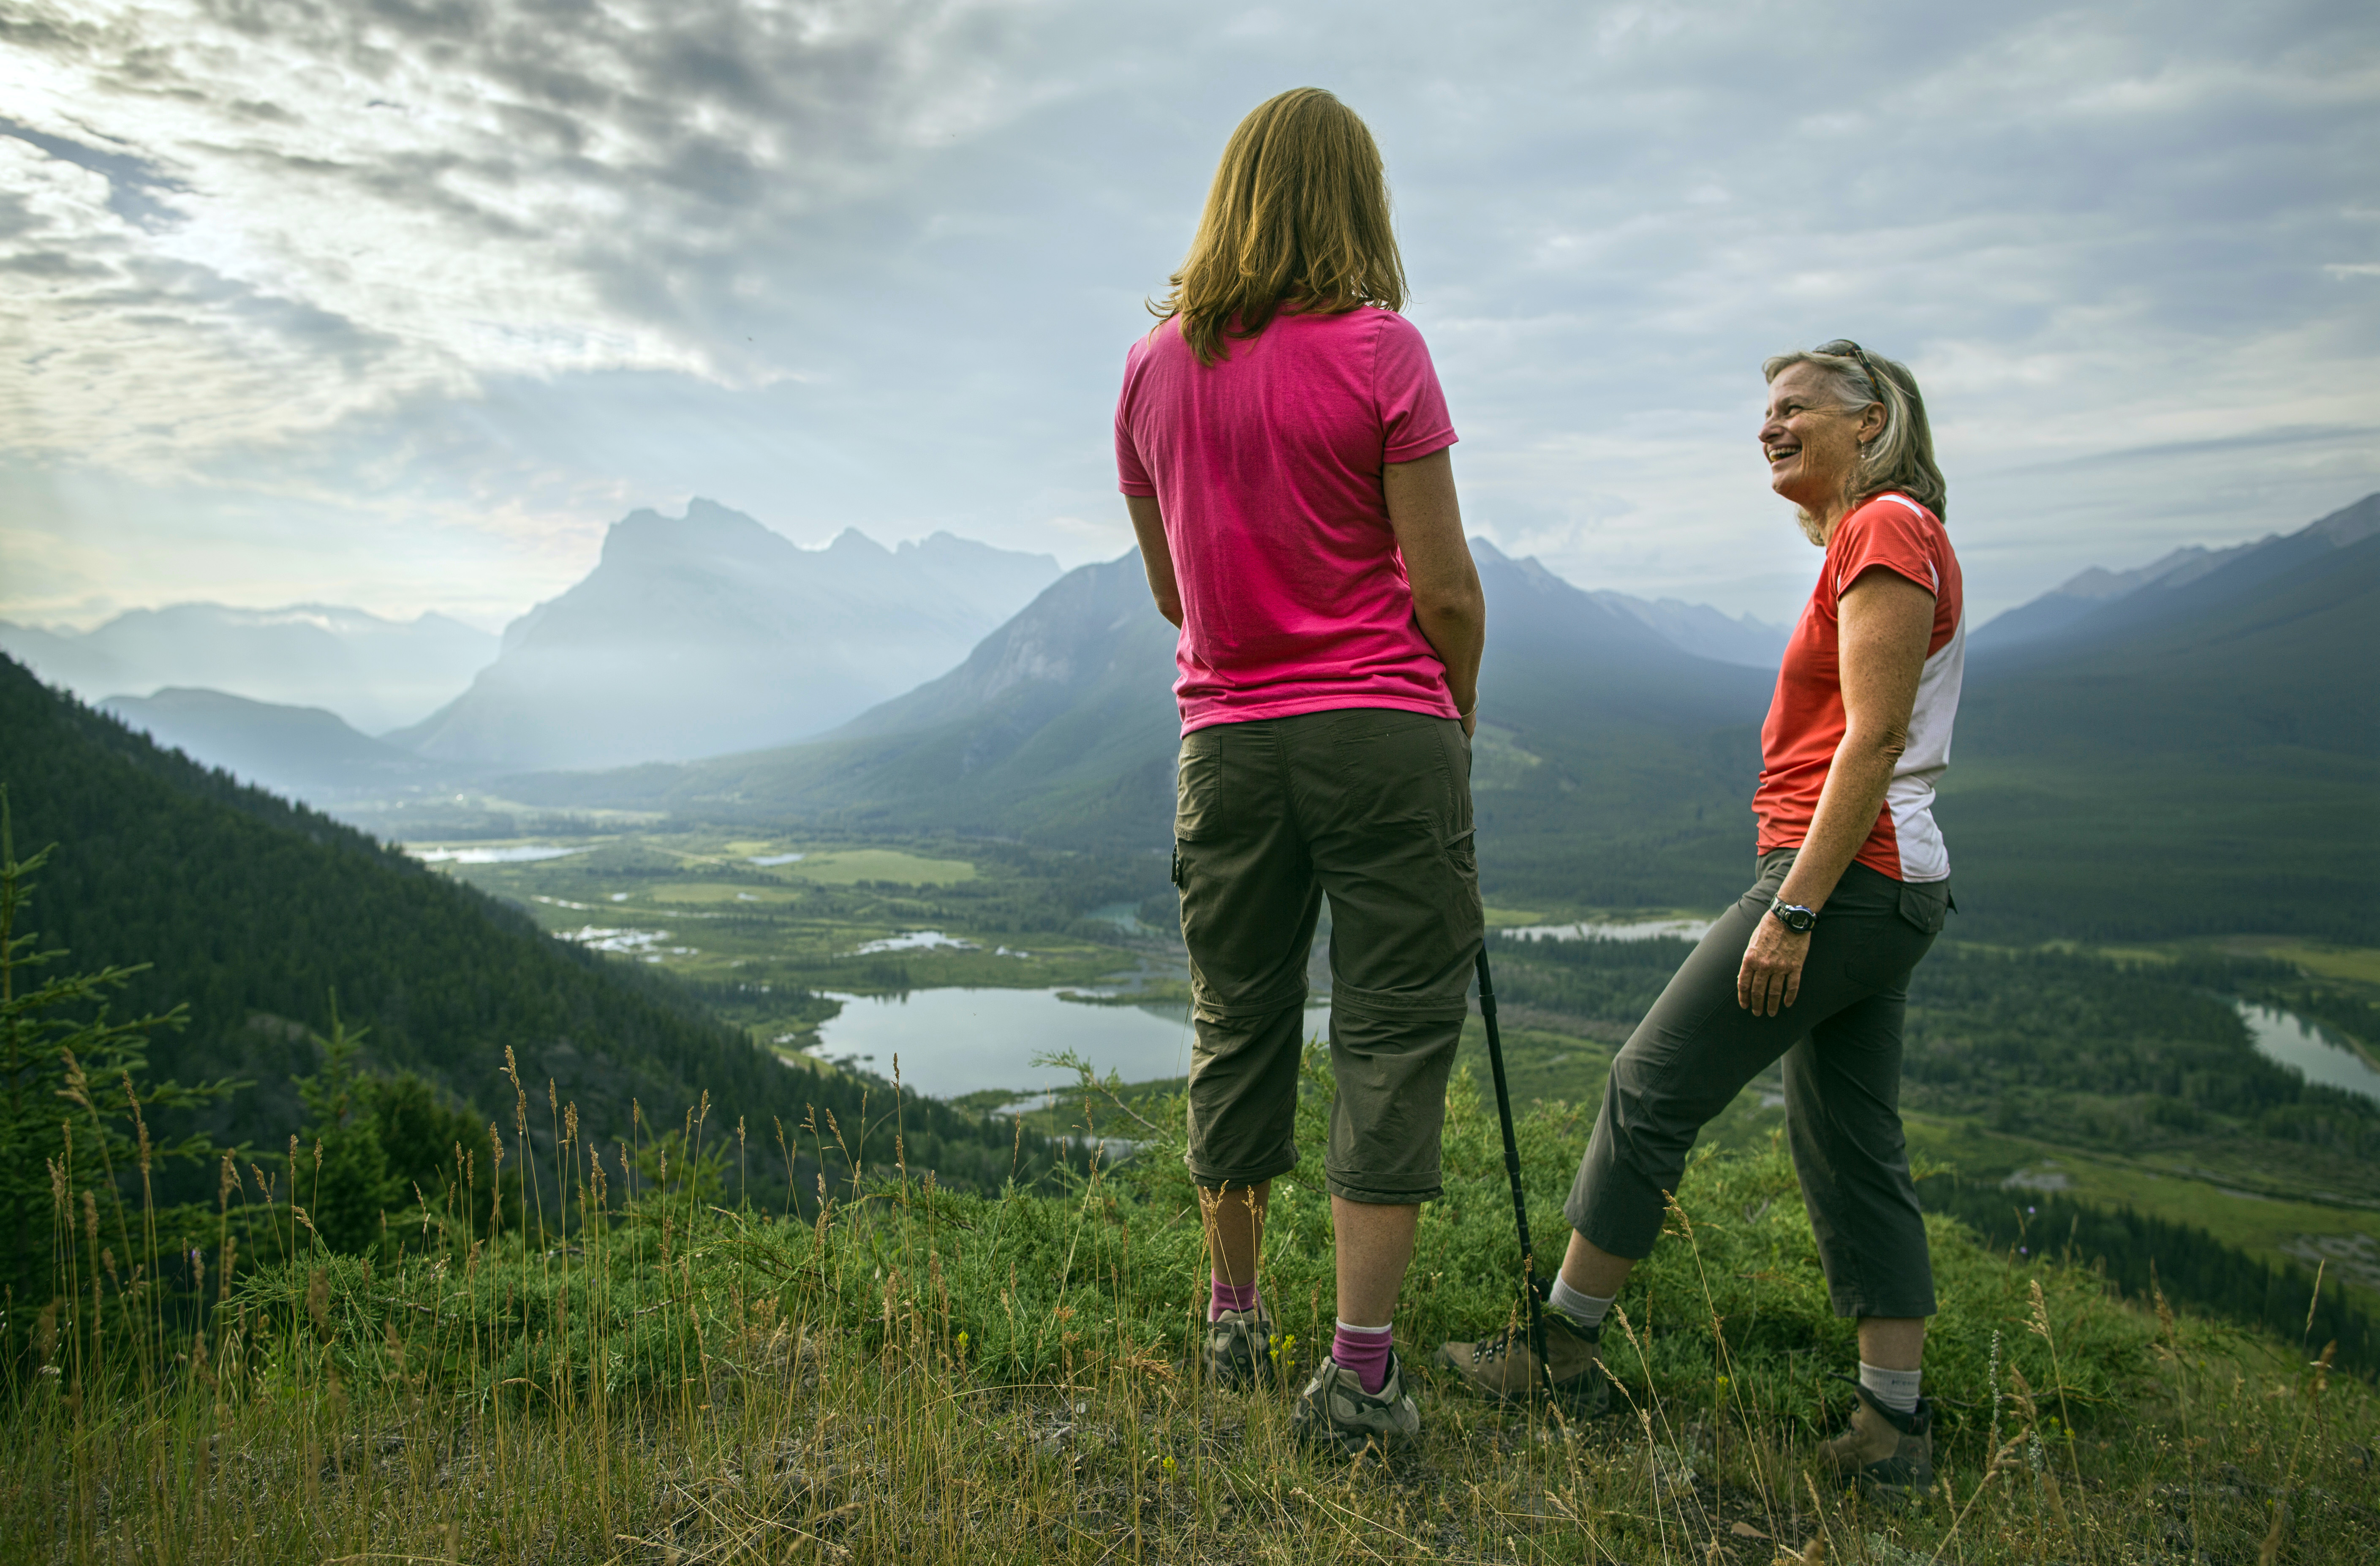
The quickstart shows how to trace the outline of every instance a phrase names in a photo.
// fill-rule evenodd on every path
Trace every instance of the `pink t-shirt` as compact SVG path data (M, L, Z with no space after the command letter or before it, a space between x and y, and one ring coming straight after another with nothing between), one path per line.
M1422 458L1456 442L1422 335L1398 313L1366 306L1342 314L1281 314L1255 339L1224 338L1229 356L1202 366L1170 321L1131 348L1114 426L1121 488L1125 494L1159 499L1184 612L1175 687L1185 734L1202 727L1347 708L1392 708L1454 718L1441 662L1414 620L1412 593L1384 503L1382 466Z

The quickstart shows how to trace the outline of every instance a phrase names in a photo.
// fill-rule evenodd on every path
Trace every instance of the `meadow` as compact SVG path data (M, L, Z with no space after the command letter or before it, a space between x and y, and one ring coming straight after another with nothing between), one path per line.
M1932 1226L1944 1306L1927 1354L1942 1479L1934 1497L1897 1511L1816 1486L1803 1459L1843 1414L1851 1332L1830 1316L1787 1162L1772 1145L1697 1157L1660 1249L1623 1296L1607 1341L1616 1414L1593 1425L1469 1400L1421 1377L1425 1442L1382 1462L1309 1455L1289 1439L1289 1394L1332 1318L1324 1200L1312 1167L1278 1184L1262 1281L1283 1327L1280 1388L1241 1395L1205 1389L1192 1360L1205 1268L1193 1196L1163 1126L1099 1087L1085 1097L1147 1140L1140 1156L1050 1194L953 1192L903 1158L874 1171L838 1159L848 1131L827 1116L795 1130L844 1176L845 1196L742 1190L749 1128L698 1114L662 1147L590 1147L565 1106L524 1084L497 1143L514 1154L509 1201L492 1145L361 1256L332 1254L310 1226L303 1147L271 1171L225 1164L210 1232L182 1232L154 1210L114 1215L79 1196L90 1171L59 1168L50 1239L61 1290L15 1338L0 1475L0 1560L51 1562L1269 1560L1694 1561L2342 1561L2380 1549L2379 1408L2368 1385L2330 1372L2321 1345L2284 1341L2119 1301L2080 1259L1996 1254L1951 1220ZM1480 1334L1511 1319L1518 1269L1492 1117L1466 1072L1451 1099L1447 1199L1429 1208L1398 1329L1410 1366L1447 1334ZM1549 1223L1582 1124L1576 1105L1541 1103L1520 1126L1536 1210ZM1301 1142L1318 1148L1328 1076L1310 1060ZM523 1160L532 1117L551 1119L552 1145Z

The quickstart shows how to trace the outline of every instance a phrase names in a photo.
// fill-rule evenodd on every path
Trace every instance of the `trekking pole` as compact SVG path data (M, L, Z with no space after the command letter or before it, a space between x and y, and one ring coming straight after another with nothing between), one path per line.
M1475 960L1480 1002L1501 1130L1505 1165L1511 1188L1522 1265L1529 1346L1537 1362L1544 1390L1550 1394L1550 1370L1544 1336L1541 1308L1543 1295L1536 1277L1533 1248L1528 1228L1524 1192L1488 957L1484 943Z

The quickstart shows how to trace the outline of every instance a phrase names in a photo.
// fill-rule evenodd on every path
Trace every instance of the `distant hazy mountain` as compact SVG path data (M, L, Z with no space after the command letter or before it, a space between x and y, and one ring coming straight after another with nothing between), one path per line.
M149 697L115 697L98 705L164 747L178 749L206 766L225 768L247 783L322 807L358 795L375 795L429 785L439 770L417 755L360 734L328 710L262 703L215 691L170 687Z
M383 736L436 760L524 770L597 768L748 750L816 734L945 670L1059 574L1055 561L938 535L890 551L850 530L822 550L804 550L749 517L698 498L681 519L641 509L612 527L596 570L565 593L533 609L505 630L501 656L456 699L413 728Z
M208 688L264 702L328 709L357 728L370 733L416 721L455 697L497 653L497 637L440 614L427 613L407 623L386 620L352 608L310 604L261 611L193 602L124 613L87 633L49 631L0 624L0 648L53 685L64 686L89 701L122 695L148 695L168 686Z
M1174 633L1151 604L1137 555L1071 572L978 646L958 668L808 744L694 764L582 778L507 779L504 795L531 803L629 805L726 816L830 819L855 829L960 831L1116 846L1160 846L1169 839L1179 722L1171 693ZM1534 560L1512 560L1475 539L1492 626L1482 682L1483 731L1475 751L1484 851L1519 875L1591 882L1616 901L1641 900L1658 858L1645 844L1727 866L1703 892L1725 897L1756 760L1710 734L1756 722L1772 680L1763 672L1683 654L1639 619L1555 577Z
M2144 566L2119 572L2094 566L2036 599L2001 613L1973 634L1970 651L1985 655L2060 637L2118 603L2135 601L2117 616L2129 624L2161 613L2165 597L2209 577L2244 564L2249 575L2232 580L2269 575L2333 550L2347 548L2380 530L2380 493L2374 493L2294 533L2216 550L2195 546L2177 549Z
M1774 671L1779 666L1791 627L1772 625L1747 614L1731 617L1710 606L1670 599L1648 601L1605 589L1589 595L1609 606L1619 608L1647 625L1676 648L1703 658Z

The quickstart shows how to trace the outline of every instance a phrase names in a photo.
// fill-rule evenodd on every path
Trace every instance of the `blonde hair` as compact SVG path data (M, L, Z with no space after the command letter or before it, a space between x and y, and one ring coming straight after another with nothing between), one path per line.
M1848 497L1853 509L1880 494L1899 492L1926 507L1940 520L1947 517L1946 482L1935 458L1927 414L1914 376L1903 363L1867 353L1853 342L1838 339L1808 351L1795 351L1773 357L1763 362L1764 380L1770 382L1791 365L1810 364L1818 370L1847 412L1880 403L1887 416L1883 431L1862 446ZM1826 544L1815 516L1804 509L1798 514L1803 531L1815 544Z
M1203 364L1229 352L1224 337L1256 337L1284 305L1322 313L1342 313L1369 303L1398 310L1407 287L1392 229L1390 200L1380 152L1365 123L1328 91L1302 87L1275 96L1248 114L1232 133L1217 170L1191 247L1164 300L1148 308L1162 320L1179 318L1180 331Z

